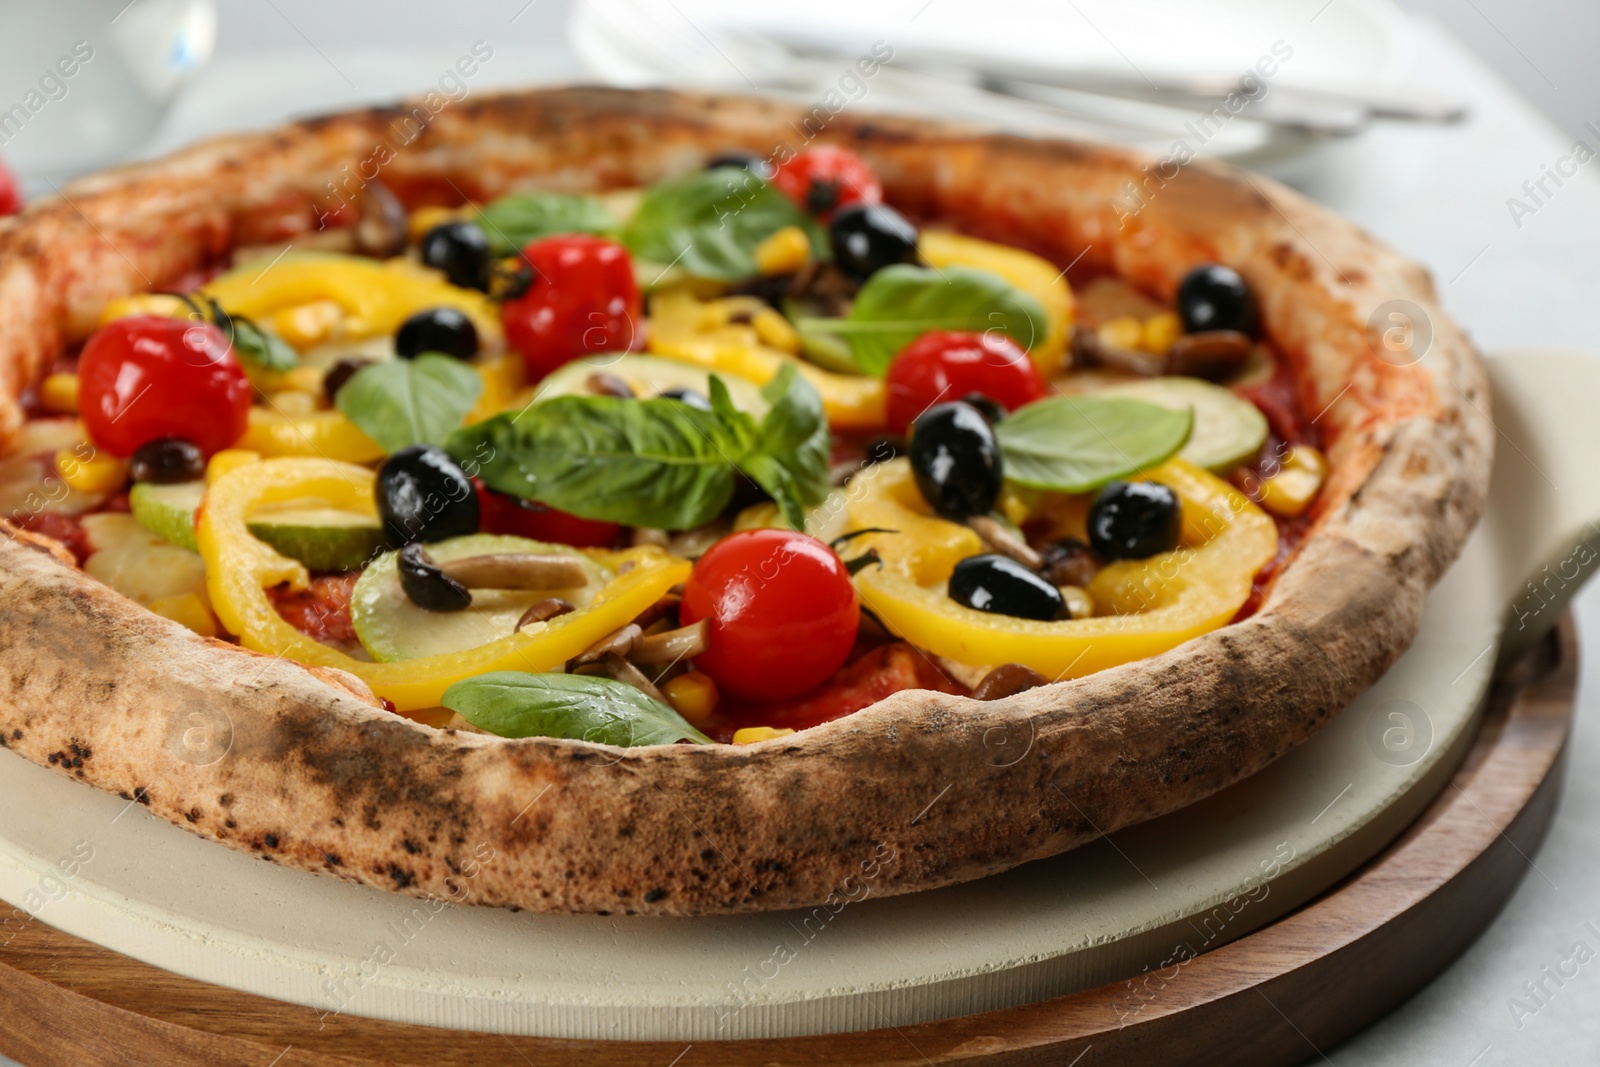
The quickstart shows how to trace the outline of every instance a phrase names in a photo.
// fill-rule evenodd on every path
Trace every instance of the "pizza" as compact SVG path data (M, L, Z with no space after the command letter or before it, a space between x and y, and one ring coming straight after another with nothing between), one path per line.
M1419 267L1284 187L1206 162L1157 176L1148 158L1121 149L993 134L938 122L841 114L815 135L788 104L729 96L571 88L470 98L413 127L407 106L340 114L218 140L82 180L0 224L0 743L31 761L126 798L175 825L266 860L398 892L546 912L706 914L811 906L852 893L897 894L981 877L1185 806L1259 770L1313 733L1380 676L1413 639L1428 589L1459 551L1485 500L1493 439L1483 367Z

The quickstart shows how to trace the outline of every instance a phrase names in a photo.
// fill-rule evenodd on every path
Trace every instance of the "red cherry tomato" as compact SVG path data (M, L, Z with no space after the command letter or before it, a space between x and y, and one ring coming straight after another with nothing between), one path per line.
M710 674L722 692L747 699L775 699L803 693L826 680L844 663L854 644L859 623L858 597L843 561L825 542L789 530L761 529L735 533L714 544L698 561L685 585L679 618L685 626L702 619L710 619L709 649L694 660L696 668Z
M589 235L568 235L547 238L527 244L522 253L533 269L533 280L525 294L502 304L502 319L508 341L522 354L532 375L539 379L575 358L607 351L629 351L640 346L641 297L627 250L618 243Z
M152 316L138 316L116 320L96 332L85 346L79 360L80 414L95 443L116 455L127 456L151 440L177 436L192 442L208 456L233 444L246 430L252 387L223 333L214 324Z
M586 519L531 501L526 501L488 489L481 481L474 479L480 503L480 528L482 532L518 536L540 541L582 547L608 547L615 544L621 527L615 523Z
M825 218L838 208L858 202L877 204L883 201L882 183L865 161L849 150L831 146L819 146L802 152L777 167L771 183L806 211Z
M892 431L904 434L916 417L933 405L958 400L973 392L985 394L1011 412L1046 395L1046 382L1025 351L1004 334L930 331L917 338L898 353L887 374L887 417Z
M2 161L0 161L0 218L20 211L22 206L21 194L14 177Z

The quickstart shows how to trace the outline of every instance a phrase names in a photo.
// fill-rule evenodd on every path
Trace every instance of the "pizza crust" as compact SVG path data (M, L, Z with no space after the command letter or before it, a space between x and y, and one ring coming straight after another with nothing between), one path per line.
M550 739L511 740L414 724L299 666L205 641L18 540L0 541L0 742L37 763L127 797L181 827L279 863L405 893L552 912L706 914L811 906L835 896L898 894L984 876L1188 805L1268 765L1334 716L1391 665L1414 638L1426 593L1457 553L1484 506L1493 447L1485 374L1467 338L1441 311L1427 273L1329 212L1268 181L1199 162L1156 186L1143 156L1109 148L990 135L938 123L838 114L822 138L858 149L882 174L889 200L927 219L1027 247L1084 271L1112 270L1168 298L1188 266L1216 258L1237 267L1255 288L1269 333L1300 373L1302 405L1329 439L1330 478L1308 536L1256 615L1156 657L986 704L928 691L903 692L842 720L762 745L623 749ZM802 146L804 114L792 105L734 97L576 88L473 98L446 108L410 144L396 144L410 108L361 111L208 142L167 158L90 177L0 225L0 441L21 424L20 393L62 345L87 335L105 301L165 284L240 245L310 223L313 202L390 145L381 176L412 203L487 198L523 185L572 190L639 185L696 168L712 151ZM1368 317L1388 300L1405 300L1431 324L1432 345L1419 363L1391 366ZM1151 191L1136 216L1123 212L1129 182Z

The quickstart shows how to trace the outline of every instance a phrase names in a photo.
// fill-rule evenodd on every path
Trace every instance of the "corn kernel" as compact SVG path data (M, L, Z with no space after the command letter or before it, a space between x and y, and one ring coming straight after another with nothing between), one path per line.
M316 367L308 366L297 366L279 376L276 384L278 389L284 391L295 391L320 395L323 388L324 371Z
M87 493L110 493L122 488L127 479L127 465L121 460L107 454L93 453L86 458L71 450L61 450L55 454L55 465L62 478L71 488Z
M782 729L765 726L758 726L738 729L733 734L732 743L736 745L746 745L794 734L795 730L787 728Z
M412 212L408 221L408 234L413 241L418 241L429 231L437 226L463 217L462 209L439 207L421 207Z
M1320 490L1327 473L1326 460L1318 450L1302 445L1292 449L1285 458L1278 473L1261 482L1260 503L1266 510L1282 518L1296 518L1305 512Z
M1108 347L1129 350L1137 350L1143 339L1143 326L1139 319L1130 316L1122 316L1110 320L1102 324L1097 331L1097 338L1101 344Z
M293 390L284 390L272 395L269 406L279 414L287 418L296 418L312 414L317 410L319 397L315 394Z
M1083 588L1076 586L1059 586L1059 590L1063 598L1070 619L1081 619L1093 617L1095 610L1095 604L1089 593Z
M1178 314L1165 312L1151 317L1142 322L1140 347L1147 352L1158 355L1166 355L1182 332L1182 324Z
M343 307L335 301L324 299L289 307L275 313L272 318L271 327L276 334L293 347L302 351L331 339L344 321Z
M809 238L800 226L786 226L774 233L758 245L755 250L756 263L763 276L774 276L792 273L800 269L808 260L811 250Z
M1006 482L996 503L996 508L1012 525L1021 526L1031 518L1040 494L1038 490L1017 486Z
M40 385L39 402L46 411L58 414L72 414L77 412L79 399L79 380L77 374L67 373L54 373L47 376Z
M713 679L700 671L690 671L664 683L662 690L671 705L684 719L697 726L705 723L717 706L719 695Z
M215 637L219 631L218 623L208 604L194 592L154 599L147 606L152 612L182 625L203 637Z
M111 301L102 311L98 321L101 326L120 319L136 316L147 315L166 317L183 317L194 312L181 298L171 294L143 293Z
M208 463L206 477L208 484L214 482L224 475L236 468L259 462L261 458L260 453L244 449L224 449L214 454Z
M797 331L787 318L771 307L759 310L752 318L752 324L758 339L767 346L792 354L798 354L800 350L800 338Z

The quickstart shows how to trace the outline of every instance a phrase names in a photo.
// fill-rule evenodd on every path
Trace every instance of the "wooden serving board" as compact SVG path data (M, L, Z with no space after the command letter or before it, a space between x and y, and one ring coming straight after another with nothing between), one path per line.
M1322 897L1247 937L1134 977L1043 1002L937 1022L816 1036L734 1041L594 1041L455 1031L324 1013L180 977L57 931L40 921L8 922L0 948L0 1049L30 1067L117 1067L133 1063L201 1067L224 1063L271 1067L359 1065L617 1065L833 1064L1058 1063L1131 1064L1297 1063L1314 1056L1414 992L1452 961L1495 915L1524 875L1556 808L1575 691L1578 658L1570 615L1554 633L1499 676L1472 748L1444 790L1408 830L1362 869Z

